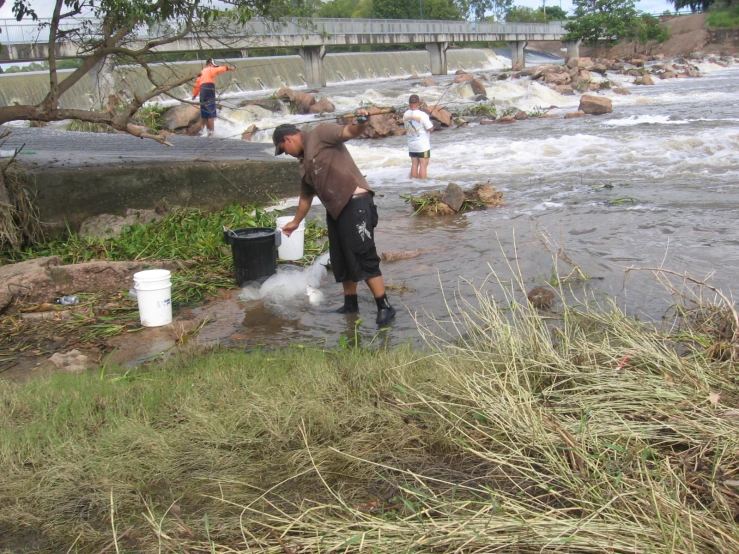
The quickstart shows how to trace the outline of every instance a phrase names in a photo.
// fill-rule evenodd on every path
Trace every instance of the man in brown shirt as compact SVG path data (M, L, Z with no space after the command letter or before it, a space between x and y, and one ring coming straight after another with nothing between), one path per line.
M337 313L355 313L359 311L357 291L358 282L364 279L373 294L378 308L376 323L381 326L386 325L395 317L397 311L388 303L374 239L374 230L378 220L377 210L373 200L374 195L343 142L361 135L366 126L368 111L361 109L357 111L357 122L346 126L330 123L321 124L310 131L300 131L294 125L284 124L277 127L273 134L276 155L286 153L299 159L301 180L299 205L294 220L283 227L282 232L289 236L306 216L311 206L313 198L316 194L326 208L331 263L336 281L342 283L344 294L344 304Z

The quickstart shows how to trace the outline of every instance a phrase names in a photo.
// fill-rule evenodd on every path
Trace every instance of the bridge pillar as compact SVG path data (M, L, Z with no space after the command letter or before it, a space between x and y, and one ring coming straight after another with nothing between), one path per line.
M430 53L431 65L431 73L434 75L446 75L448 71L447 66L447 60L446 53L449 43L447 42L439 42L437 43L429 43L425 44L425 49Z
M563 41L567 49L567 58L575 58L579 57L579 47L581 43L580 39L573 41Z
M527 45L527 41L510 41L509 44L511 55L511 59L512 69L523 69L525 66L525 58L524 49Z
M94 108L98 109L107 107L109 96L116 93L114 66L113 61L109 56L98 61L89 73L91 85L91 98Z
M326 87L326 80L323 63L323 59L326 54L326 49L324 45L319 46L300 47L298 50L304 61L306 69L306 80L308 88L315 88Z

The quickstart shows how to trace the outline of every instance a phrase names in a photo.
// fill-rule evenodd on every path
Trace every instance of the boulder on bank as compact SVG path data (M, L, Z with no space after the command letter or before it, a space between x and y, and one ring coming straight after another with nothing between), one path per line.
M406 201L411 203L415 215L435 216L448 215L460 212L479 210L503 205L502 198L502 192L498 191L488 183L477 183L472 190L464 191L455 183L449 183L445 192L435 191L424 194L420 197L402 196ZM460 206L456 209L447 202Z
M472 81L474 78L474 76L470 74L459 74L454 78L453 82L456 83L460 83Z
M435 119L445 126L450 127L452 126L452 114L445 109L435 105L431 110L426 107L422 108L425 112L429 114L430 118Z
M635 80L634 84L637 85L655 85L654 81L650 75L644 75L644 76Z
M472 89L473 94L476 96L480 95L487 97L487 93L486 89L484 85L480 80L476 79L472 79L469 83Z
M109 238L120 234L123 229L128 226L138 224L144 225L160 221L164 216L164 210L132 209L128 208L123 216L108 214L104 214L86 219L82 222L79 231L79 237L104 238Z
M587 57L572 57L567 60L566 65L569 68L583 68L587 69L592 68L594 64L591 58Z
M590 115L600 115L612 112L612 101L608 98L600 96L590 95L587 94L582 96L580 102L578 110Z
M169 131L186 128L197 122L200 118L200 107L192 104L180 104L170 108L165 112L163 117L165 129Z
M242 140L251 141L252 138L255 132L258 131L258 127L256 125L252 124L242 133L241 138Z
M334 106L325 96L318 101L309 107L309 113L330 113L336 111Z
M576 93L575 92L571 85L559 85L553 87L553 90L562 95L573 95Z
M276 98L263 98L257 99L247 100L243 101L238 104L239 107L256 106L266 110L270 112L275 113L282 112L284 109L284 104Z
M402 122L402 112L386 113L377 113L382 111L382 108L371 106L367 109L370 115L367 126L362 136L369 138L382 138L392 136L397 136L405 134L405 129ZM338 122L345 125L354 122L354 116L343 118L339 118Z
M276 95L279 99L290 104L296 113L301 114L305 114L310 113L310 107L316 103L315 95L308 93L297 93L288 87L284 87L279 89Z

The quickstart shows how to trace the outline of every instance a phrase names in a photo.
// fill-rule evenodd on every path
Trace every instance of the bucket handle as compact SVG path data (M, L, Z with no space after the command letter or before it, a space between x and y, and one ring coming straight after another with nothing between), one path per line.
M232 244L231 239L237 236L235 232L224 225L225 226L222 226L223 231L226 237L226 242L229 246L230 245Z

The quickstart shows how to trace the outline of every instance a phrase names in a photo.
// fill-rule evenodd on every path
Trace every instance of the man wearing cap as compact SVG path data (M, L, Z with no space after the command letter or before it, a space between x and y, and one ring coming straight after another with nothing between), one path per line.
M425 179L427 176L427 169L430 159L430 134L435 129L427 113L419 109L420 107L420 100L418 95L412 94L409 99L409 109L404 113L403 120L407 136L409 152L412 164L410 177Z
M377 307L376 323L381 326L388 324L396 315L396 311L388 302L375 243L375 227L378 221L377 210L373 200L374 195L344 144L348 140L359 137L366 127L368 112L361 108L357 112L357 122L344 126L332 123L323 123L309 131L300 131L294 125L284 124L277 127L273 134L276 155L286 153L299 159L301 180L299 205L294 220L282 227L282 232L288 236L297 229L311 207L313 197L317 195L326 209L331 264L336 281L342 283L345 304L336 311L340 313L357 313L359 309L357 291L358 281L365 281L373 294Z
M193 91L192 97L193 101L200 94L200 101L201 117L204 121L207 129L207 135L211 137L214 133L214 124L216 116L215 76L230 70L236 70L235 66L218 66L213 59L208 59L205 66L197 78Z

